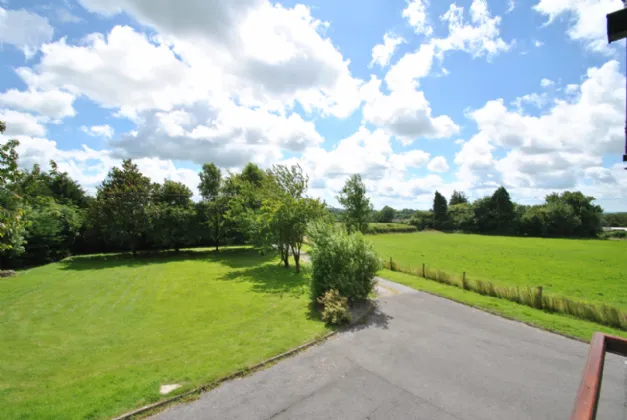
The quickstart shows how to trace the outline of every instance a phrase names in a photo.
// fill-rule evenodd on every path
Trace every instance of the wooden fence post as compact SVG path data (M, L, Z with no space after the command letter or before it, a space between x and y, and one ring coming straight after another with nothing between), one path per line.
M422 267L422 277L425 278L426 278L425 275L425 265L423 262Z
M462 285L463 289L467 290L466 276L466 272L463 272L462 279Z
M536 306L538 309L542 309L543 308L542 295L543 291L543 287L542 286L538 286L537 291L537 298L536 296L537 301Z

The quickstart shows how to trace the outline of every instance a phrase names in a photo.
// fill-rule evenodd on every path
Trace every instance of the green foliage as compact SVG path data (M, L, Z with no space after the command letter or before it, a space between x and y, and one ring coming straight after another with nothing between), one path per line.
M372 206L369 199L366 195L366 188L359 174L356 174L349 177L337 198L338 202L344 207L345 211L342 216L348 232L353 232L357 231L365 233L367 229L367 223L369 216L372 211Z
M14 184L20 177L22 173L18 170L17 163L18 155L16 150L19 143L15 140L10 140L0 147L0 269L1 267L3 258L19 255L24 252L25 234L24 206L22 198L14 189ZM0 132L4 132L6 127L3 122L0 127Z
M328 290L337 289L341 295L347 297L351 302L361 299L366 299L373 289L374 285L374 278L381 265L371 242L367 241L360 232L349 234L342 228L337 228L333 225L319 222L310 224L308 230L308 235L314 245L310 252L312 263L312 270L311 293L313 299L323 296Z
M416 232L417 228L414 226L408 224L394 223L369 223L368 226L367 234L373 234L396 233L403 233Z
M607 227L627 227L627 212L622 213L605 213L601 215L602 221L602 226Z
M181 248L190 244L194 244L198 235L199 226L197 224L196 212L191 199L192 193L187 186L181 183L169 180L165 180L163 185L157 186L154 199L156 204L150 207L152 224L152 234L151 238L155 244L162 248L179 250Z
M453 230L468 232L472 232L476 231L476 227L473 209L472 205L466 202L464 202L457 204L453 204L448 207L448 215L450 226Z
M151 228L151 213L152 195L155 189L150 180L139 172L137 165L133 164L131 160L125 160L121 168L114 167L110 171L106 180L98 187L96 199L88 216L93 218L92 223L98 226L105 240L122 249L130 249L134 254L141 243L150 232Z
M446 198L441 194L437 190L434 195L433 210L434 224L436 229L444 230L448 228L448 206Z
M396 212L394 209L388 206L384 206L382 210L379 212L379 216L377 222L382 223L390 223L394 220Z
M627 231L617 230L615 231L608 231L604 232L601 234L602 238L607 239L627 239Z
M30 200L30 207L26 213L25 254L21 259L23 265L32 266L52 262L70 256L73 245L79 236L83 224L84 214L79 208L71 204L67 205L60 204L51 197L36 197Z
M513 203L506 189L501 186L493 193L490 199L489 206L489 213L492 219L492 233L510 234L515 232L515 222L516 216Z
M351 321L351 316L348 303L348 299L340 294L338 290L334 289L328 291L322 296L317 299L317 302L323 306L322 315L322 320L331 325L339 325Z
M466 204L470 202L464 192L454 191L449 201L449 206L452 206L460 204Z
M435 228L435 224L433 212L429 211L422 211L418 210L420 211L416 211L410 220L410 224L414 226L419 230L433 229Z

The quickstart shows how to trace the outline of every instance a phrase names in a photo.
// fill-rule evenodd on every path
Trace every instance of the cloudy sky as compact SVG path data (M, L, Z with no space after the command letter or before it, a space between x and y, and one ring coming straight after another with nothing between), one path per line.
M436 188L448 196L455 188L477 198L504 184L515 200L525 204L540 202L547 193L576 188L596 197L607 211L627 210L627 174L621 162L625 113L625 42L607 45L604 15L623 6L620 0L349 0L280 1L245 0L0 0L0 119L7 123L8 132L0 140L19 138L22 167L54 160L92 193L111 167L130 157L156 182L167 178L183 182L196 192L199 166L208 161L233 172L251 160L264 168L277 163L299 163L310 176L310 193L336 205L335 196L349 174L362 173L375 206L428 208Z

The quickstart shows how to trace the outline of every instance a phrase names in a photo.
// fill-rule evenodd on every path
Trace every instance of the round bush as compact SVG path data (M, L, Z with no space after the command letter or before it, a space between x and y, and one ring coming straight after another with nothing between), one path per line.
M361 233L348 234L344 229L327 224L318 222L309 226L308 235L314 245L310 253L312 264L312 274L311 291L313 300L323 295L328 291L334 289L352 302L361 299L366 299L373 289L376 272L382 267L371 242L367 241Z

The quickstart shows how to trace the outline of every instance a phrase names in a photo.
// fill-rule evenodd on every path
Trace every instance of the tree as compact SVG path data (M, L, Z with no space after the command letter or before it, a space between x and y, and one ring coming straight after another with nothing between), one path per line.
M149 178L145 177L131 160L124 160L121 168L113 167L107 177L97 189L97 196L90 214L105 240L119 247L129 249L135 255L139 245L150 231L151 221L149 217L151 213L152 195L155 189Z
M546 201L549 205L560 202L571 207L574 215L579 222L573 229L573 235L580 237L595 237L601 230L601 223L603 210L600 206L592 204L594 197L586 196L579 191L575 192L566 191L560 195L555 193L546 197Z
M549 217L546 205L537 205L528 207L520 218L519 227L520 234L534 236L545 236L549 233L548 226L548 221Z
M396 212L394 209L388 206L384 206L382 210L380 212L378 221L382 223L388 223L392 222L395 216Z
M446 229L448 220L448 205L445 197L437 191L435 193L433 205L433 212L435 224L435 229Z
M419 230L432 229L434 228L434 217L433 212L429 211L423 211L417 210L411 218L409 223L419 229Z
M227 205L221 171L215 164L212 163L203 165L202 170L199 174L200 180L199 188L201 195L206 202L207 218L210 229L215 246L216 251L219 251L219 245L224 233L225 214L227 211L226 205Z
M368 226L367 222L369 214L372 212L372 206L369 199L366 195L366 188L359 174L354 174L346 182L340 193L337 197L338 202L344 207L345 211L343 215L345 225L349 233L356 231L366 233Z
M474 232L476 228L473 209L472 205L468 203L460 203L448 206L448 215L450 223L453 229L458 230L465 232Z
M24 252L25 234L25 224L23 202L21 196L14 191L15 183L21 176L17 163L18 157L17 148L20 143L16 140L10 140L0 147L0 257L6 257L12 255L18 255ZM0 133L4 133L6 127L4 123L0 121Z
M153 211L153 241L160 246L167 248L174 248L177 253L181 247L193 244L196 236L194 231L196 218L196 213L191 198L193 194L189 188L181 183L169 180L165 180L163 185L158 186L155 196L155 206L152 207Z
M516 215L513 202L512 202L508 192L502 185L493 194L490 201L490 210L491 214L494 219L494 228L497 233L515 233L515 217Z
M454 191L451 197L449 202L449 206L453 206L459 204L465 204L469 203L469 201L466 195L462 192Z

